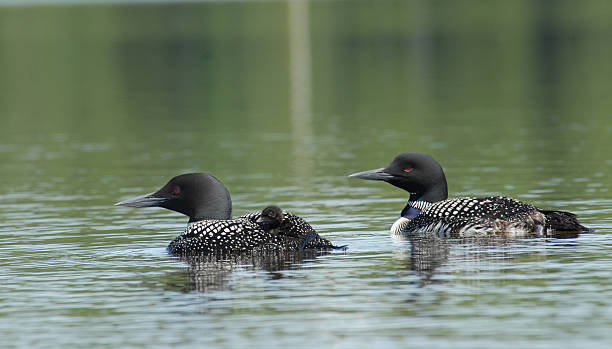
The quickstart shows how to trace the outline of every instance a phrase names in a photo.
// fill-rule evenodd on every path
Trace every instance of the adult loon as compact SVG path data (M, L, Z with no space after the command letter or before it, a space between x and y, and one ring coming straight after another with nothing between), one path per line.
M158 191L119 202L115 206L144 207L161 207L187 215L189 220L186 230L168 244L168 252L173 255L216 254L225 254L256 250L282 249L295 250L307 248L328 249L335 248L331 242L320 237L312 227L301 218L290 213L281 211L285 228L277 233L271 231L260 220L261 212L248 214L232 219L232 206L230 194L224 185L214 176L204 173L189 173L174 177ZM299 226L291 226L291 222L300 222ZM292 235L287 235L283 231L291 231Z
M575 215L569 212L544 210L518 200L502 196L473 198L464 197L448 199L447 181L441 166L434 158L426 154L410 152L397 155L390 164L383 168L350 174L349 177L371 180L381 180L389 183L410 193L409 201L401 212L400 217L391 228L391 233L428 233L443 237L474 237L478 236L533 237L553 236L555 232L589 232L590 230L579 223Z

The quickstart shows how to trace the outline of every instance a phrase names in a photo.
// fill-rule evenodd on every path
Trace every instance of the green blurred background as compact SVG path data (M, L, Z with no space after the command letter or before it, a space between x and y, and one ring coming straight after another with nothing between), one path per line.
M111 173L137 164L137 169L161 169L157 161L137 163L142 151L161 152L175 161L174 168L234 172L240 171L280 173L283 178L289 163L294 174L317 174L318 165L330 163L324 170L336 175L386 163L395 153L411 150L430 152L449 168L480 160L487 164L533 168L545 161L559 159L581 164L563 170L580 172L586 165L592 173L609 170L612 101L609 97L612 69L612 12L607 1L379 1L214 2L169 4L106 4L53 6L0 6L0 132L5 166L53 168L51 163L40 166L22 159L23 153L37 143L43 152L55 149L58 177L69 167L97 166ZM54 155L34 153L32 160L44 161ZM359 163L340 163L359 158ZM274 161L265 160L273 153Z
M611 10L607 1L572 2L568 1L312 1L292 17L288 2L267 2L146 5L120 5L0 7L0 110L3 138L25 138L40 134L75 133L96 142L127 137L140 142L155 136L163 143L168 132L187 130L234 131L244 137L253 137L250 132L290 132L298 122L289 117L293 103L305 106L313 135L340 133L355 147L366 136L374 141L389 136L385 131L400 133L404 148L425 133L456 148L474 146L473 136L481 143L506 141L512 143L519 128L531 139L555 138L559 152L570 153L574 143L586 141L592 149L602 149L611 143L596 131L609 124L612 101L609 97L612 48ZM295 52L306 60L291 58L291 41L303 39L292 35L292 26L300 25L306 20L308 43L298 43ZM292 69L308 72L308 86L292 87ZM595 126L594 133L581 134L579 139L565 136L564 129ZM465 126L473 124L488 125L488 135L469 133ZM308 90L306 96L291 93ZM309 67L294 67L296 61Z

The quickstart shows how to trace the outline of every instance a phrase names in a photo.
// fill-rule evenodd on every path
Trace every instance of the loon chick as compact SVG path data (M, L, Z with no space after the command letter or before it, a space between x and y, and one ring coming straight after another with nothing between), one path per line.
M260 225L263 230L270 233L270 234L277 235L280 233L280 226L284 219L284 214L282 210L277 206L272 205L263 209L260 215L256 222Z
M263 229L257 222L261 213L251 213L232 219L232 207L230 195L225 186L216 178L210 174L200 173L181 174L173 178L164 186L155 192L119 202L115 206L144 207L161 207L184 214L190 218L185 231L168 244L168 252L173 255L185 255L219 253L223 254L261 249L282 249L297 250L304 247L318 248L319 246L311 242L312 238L300 240L294 237L289 238L280 234L276 235ZM294 217L302 221L299 217L287 213L287 217ZM326 240L321 238L312 230L318 239Z
M276 236L284 236L288 239L293 240L300 245L300 249L308 248L329 249L346 249L346 245L340 246L333 245L332 242L319 236L313 228L305 221L300 217L284 211L277 206L272 205L263 209L256 221L264 231Z
M396 156L390 164L383 168L351 174L349 177L371 180L381 180L389 183L410 193L410 199L402 211L400 217L391 228L391 233L432 233L441 237L471 237L493 235L512 237L533 237L552 236L554 232L562 231L569 232L589 232L590 230L579 223L575 214L569 212L542 210L534 206L515 199L501 196L476 198L463 197L448 199L448 193L446 177L439 163L429 155L420 153L403 153Z

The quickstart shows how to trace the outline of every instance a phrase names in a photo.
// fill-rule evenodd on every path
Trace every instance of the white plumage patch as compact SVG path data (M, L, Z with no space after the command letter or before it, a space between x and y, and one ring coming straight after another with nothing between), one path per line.
M399 217L394 223L391 228L390 230L391 234L400 234L409 223L412 220L404 217Z

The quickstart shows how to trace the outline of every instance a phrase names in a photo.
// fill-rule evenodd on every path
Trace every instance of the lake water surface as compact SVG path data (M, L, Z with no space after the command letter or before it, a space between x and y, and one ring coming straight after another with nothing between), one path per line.
M461 2L397 1L268 1L165 4L114 4L0 7L0 256L0 338L2 348L166 348L170 347L337 348L609 348L612 344L612 134L610 8L606 2L520 1ZM409 195L387 184L347 179L349 173L385 166L398 152L425 151L440 161L446 172L450 196L509 195L544 208L574 211L595 233L569 239L477 240L401 239L387 232ZM276 204L307 219L323 236L350 249L314 256L277 256L191 264L168 255L164 248L186 225L186 217L166 210L113 207L114 202L155 190L176 174L194 171L211 172L231 190L235 216Z

